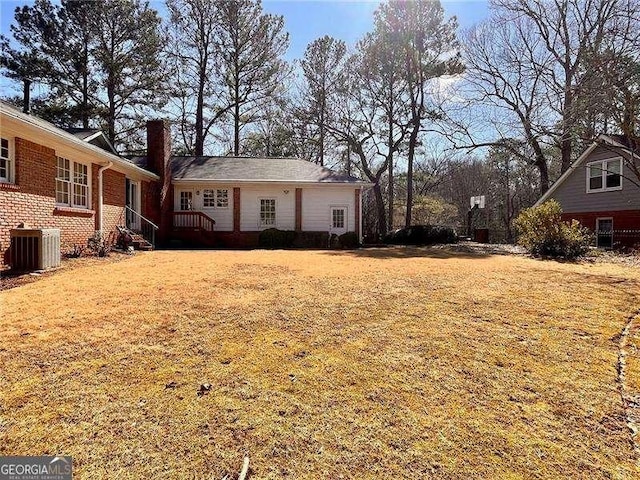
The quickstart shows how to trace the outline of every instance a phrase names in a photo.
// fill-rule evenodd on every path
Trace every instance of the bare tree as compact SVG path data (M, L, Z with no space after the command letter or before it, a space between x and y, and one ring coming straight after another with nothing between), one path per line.
M264 14L260 0L218 1L219 19L216 35L217 39L216 46L218 53L215 64L215 72L221 80L222 88L221 94L225 104L231 105L230 111L233 122L233 154L237 156L241 151L240 134L243 127L253 122L262 108L269 103L274 92L282 85L288 73L288 67L281 57L288 48L288 34L284 30L284 20L282 16Z
M168 28L170 36L168 55L173 69L172 100L173 110L178 112L179 117L178 122L180 137L186 152L197 155L203 155L205 142L212 129L232 109L232 104L220 96L219 79L213 73L218 54L217 31L219 19L219 12L217 3L211 0L167 0L167 7L170 15Z
M326 124L332 122L335 109L336 96L345 89L344 64L347 58L345 42L328 36L324 36L311 42L307 47L303 58L300 62L304 79L304 85L302 95L303 104L300 109L301 114L315 129L313 140L317 145L317 163L325 165L326 143L327 138Z
M431 95L429 90L434 79L442 76L456 75L463 71L456 35L457 23L455 17L445 20L443 8L438 0L424 1L391 1L382 4L376 12L375 28L379 35L387 39L398 56L402 58L401 69L410 110L407 161L407 196L405 226L411 225L413 196L413 168L416 151L425 120L436 118L435 110L431 105Z
M407 102L403 99L404 85L401 79L401 68L392 46L383 36L379 36L374 32L366 35L357 45L357 53L351 57L347 63L348 86L343 101L338 103L337 123L327 126L327 130L339 140L349 145L349 152L358 158L359 168L373 184L373 191L377 216L378 234L386 234L389 226L381 180L388 171L394 157L400 150L409 129L407 118L408 113Z

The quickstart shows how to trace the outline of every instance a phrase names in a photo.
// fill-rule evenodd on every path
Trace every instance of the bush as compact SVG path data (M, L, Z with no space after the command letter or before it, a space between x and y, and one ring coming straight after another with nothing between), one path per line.
M356 232L346 232L338 237L339 241L341 247L347 249L353 249L359 247L359 243L358 238Z
M425 245L453 243L457 242L457 236L455 231L450 227L430 225L417 225L406 228L398 229L393 231L386 235L382 242L387 244L400 245Z
M559 203L553 199L538 206L523 210L513 223L518 233L518 243L533 255L572 259L583 255L588 251L593 239L591 233L574 220L570 223L562 221L562 209Z
M260 232L258 241L259 247L269 249L275 249L292 248L295 239L296 233L295 231L288 231L271 228Z
M327 248L329 241L329 236L328 232L310 232L300 231L295 233L295 238L293 244L293 248Z
M105 237L100 232L96 232L93 236L89 238L87 242L87 246L91 253L100 257L106 257L110 254L113 244L111 236Z

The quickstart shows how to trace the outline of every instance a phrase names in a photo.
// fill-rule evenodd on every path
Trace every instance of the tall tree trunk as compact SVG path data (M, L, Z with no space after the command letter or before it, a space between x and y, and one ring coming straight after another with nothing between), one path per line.
M325 110L326 106L325 104L324 91L323 93L321 106L320 119L320 136L319 140L320 144L320 149L319 164L324 167L324 160L325 138Z
M377 179L373 186L374 195L376 202L377 213L378 219L378 231L381 236L383 236L388 232L386 217L384 201L381 187L380 186L379 179Z
M199 73L196 111L195 128L195 142L193 155L197 156L202 156L204 151L204 92L206 80L206 73L203 67L201 68Z
M392 112L394 111L394 104L392 93L389 97L388 134L387 144L389 149L388 160L388 222L390 230L394 228L394 200L395 202L394 193L394 165L392 147L393 143L394 127ZM392 84L389 91L393 92L393 86Z
M81 110L82 108L81 116L82 124L84 129L89 129L89 95L88 80L89 74L88 70L89 60L88 45L88 41L85 41L83 52L82 91L82 101Z
M414 117L414 125L409 138L408 157L407 180L407 200L405 222L405 227L410 227L412 220L413 192L413 166L418 135L420 127L420 121Z
M538 160L535 164L539 172L540 178L540 194L543 195L549 188L549 175L548 168L546 160L543 158Z
M572 145L572 127L574 123L573 102L573 93L571 90L571 77L568 73L565 80L564 103L562 126L561 149L561 173L563 173L569 169L571 165Z
M234 119L234 156L239 156L240 140L240 79L239 77L240 73L239 69L237 47L236 48L236 54L234 60L234 111L233 115Z

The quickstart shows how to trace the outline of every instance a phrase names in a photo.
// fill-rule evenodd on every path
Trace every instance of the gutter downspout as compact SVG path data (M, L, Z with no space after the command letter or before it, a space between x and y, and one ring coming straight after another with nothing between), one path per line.
M99 226L98 230L101 238L103 233L103 204L104 200L103 183L103 172L113 166L113 162L109 161L107 165L100 167L98 171L98 211L99 219L98 226Z
M358 230L358 237L361 244L363 241L362 231L363 221L363 212L362 208L363 202L364 186L360 186L359 203L359 225L357 226Z

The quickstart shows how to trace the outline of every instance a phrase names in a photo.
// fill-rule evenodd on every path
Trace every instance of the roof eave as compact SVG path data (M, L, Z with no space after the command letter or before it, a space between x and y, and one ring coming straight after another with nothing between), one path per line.
M329 185L360 186L367 187L371 187L374 185L370 182L358 181L347 182L333 181L321 181L281 179L222 179L200 178L172 178L173 184L186 183L250 183L288 184Z
M113 164L152 180L159 180L159 176L155 174L137 166L118 156L77 137L45 121L18 111L4 104L0 104L0 111L4 114L17 121L26 123L34 128L42 130L56 137L62 141L80 148L86 149L101 158L106 165L109 162L113 162Z

